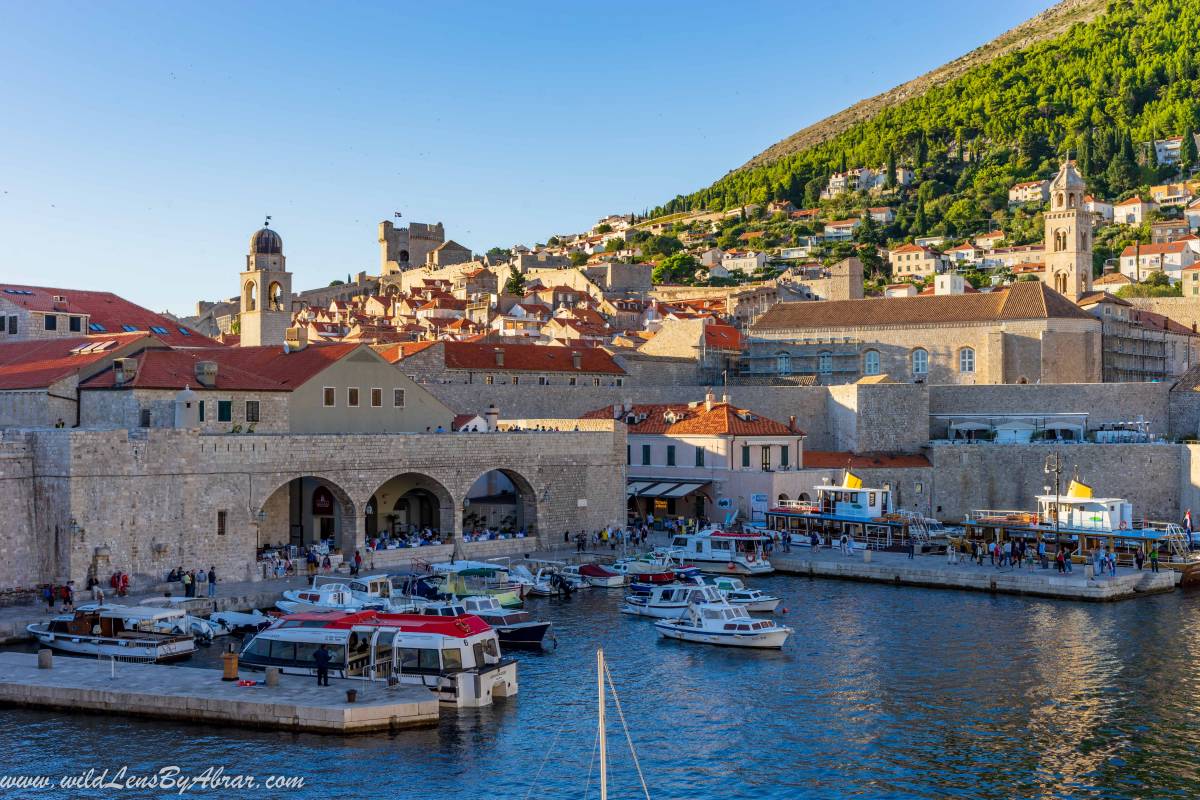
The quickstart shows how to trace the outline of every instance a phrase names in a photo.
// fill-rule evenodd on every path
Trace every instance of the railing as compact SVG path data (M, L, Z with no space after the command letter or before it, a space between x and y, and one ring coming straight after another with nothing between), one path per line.
M99 652L97 656L98 671L104 673L106 663L110 679L116 679L118 670L116 666L118 662L122 663L143 664L153 664L157 663L156 655L134 654L115 654Z

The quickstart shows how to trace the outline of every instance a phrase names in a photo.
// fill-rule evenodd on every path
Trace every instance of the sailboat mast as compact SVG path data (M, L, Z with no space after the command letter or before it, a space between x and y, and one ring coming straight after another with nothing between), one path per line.
M598 725L600 764L600 800L607 800L607 773L606 740L605 699L604 676L604 657L602 649L598 649L597 654L598 716Z

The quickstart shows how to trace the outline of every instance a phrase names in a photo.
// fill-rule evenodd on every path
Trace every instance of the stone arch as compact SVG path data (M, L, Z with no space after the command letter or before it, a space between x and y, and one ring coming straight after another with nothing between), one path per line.
M408 249L400 250L399 257L399 261L402 263L408 263L410 256Z
M376 486L364 499L364 537L391 537L412 540L414 536L420 536L427 529L443 542L454 538L456 507L452 494L442 482L426 474L413 471L407 471L391 476Z
M275 483L270 491L262 494L256 492L251 496L259 499L251 501L251 517L258 527L258 548L285 545L308 546L324 541L332 541L333 549L345 553L348 548L353 548L357 540L358 524L355 504L350 494L335 480L323 475L303 473L288 476Z
M1056 209L1061 209L1065 207L1065 202L1063 193L1059 192L1056 197L1055 205Z
M243 295L242 308L246 311L255 311L257 304L257 282L253 280L248 280L243 287Z
M268 291L264 300L266 308L273 311L282 311L282 284L278 281L272 281L269 285Z
M470 485L465 494L463 502L463 534L469 533L476 527L517 531L523 529L528 537L536 536L538 519L538 494L531 481L519 472L504 466L480 474Z

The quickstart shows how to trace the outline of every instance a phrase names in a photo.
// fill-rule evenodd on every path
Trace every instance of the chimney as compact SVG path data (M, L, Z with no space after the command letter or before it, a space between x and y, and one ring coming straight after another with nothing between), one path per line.
M794 431L796 430L796 419L795 415L790 415L788 424L789 430Z
M195 365L195 376L199 384L206 388L214 388L216 382L218 366L216 362L212 361L198 361Z
M499 414L498 409L494 403L489 405L484 414L488 432L495 432L498 428L498 424Z
M582 354L577 351L572 351L572 365L575 370L580 370L582 365Z
M726 405L730 405L730 397L727 392L723 393L721 402Z
M504 366L504 352L501 347L494 348L495 364L500 367Z
M715 401L715 395L710 388L707 392L705 396L705 407L706 411L711 411L714 405Z
M114 383L118 386L123 386L132 382L136 376L138 364L135 358L118 358L113 360L114 378Z
M306 326L294 326L288 328L285 332L285 343L287 352L293 352L302 350L306 348L308 343Z

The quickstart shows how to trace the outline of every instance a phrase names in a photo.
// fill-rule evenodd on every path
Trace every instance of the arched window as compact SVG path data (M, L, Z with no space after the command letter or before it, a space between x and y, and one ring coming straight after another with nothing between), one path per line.
M244 299L243 306L246 311L252 311L256 310L257 302L257 289L255 281L250 281L245 285L244 292Z
M282 288L280 282L272 282L269 287L267 301L269 310L276 311L282 310Z
M864 353L863 364L863 374L871 376L880 374L880 355L878 351L874 350L868 350Z
M1060 228L1055 231L1053 245L1055 252L1064 252L1067 248L1067 234L1066 230Z
M399 256L399 261L402 263L407 263L410 257L408 250L401 250Z
M785 493L782 493L778 495L777 501L781 504L790 500L789 496Z
M923 376L928 374L928 352L922 348L918 348L912 351L911 360L912 373L917 376Z
M959 370L963 373L974 373L975 369L975 352L973 348L965 347L959 351Z
M1064 197L1061 192L1057 194L1055 206L1056 208L1061 209L1065 206Z
M776 354L777 363L776 366L778 375L791 375L791 363L790 354L784 352L780 352Z
M1068 194L1068 204L1070 208L1075 208L1076 204L1076 195L1072 192Z
M831 374L833 370L832 355L831 351L821 351L818 355L818 372L822 374Z

